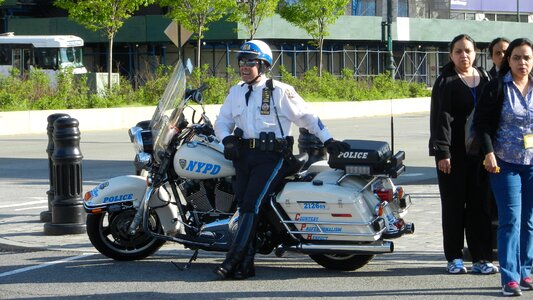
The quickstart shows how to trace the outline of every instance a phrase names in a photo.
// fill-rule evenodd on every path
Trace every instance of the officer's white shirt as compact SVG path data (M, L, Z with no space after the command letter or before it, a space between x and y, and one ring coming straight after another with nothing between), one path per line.
M274 132L277 138L282 138L280 127L276 117L276 113L272 104L272 100L268 101L268 105L262 100L263 96L263 90L266 86L267 77L263 75L258 83L253 85L253 90L249 98L248 106L246 103L245 95L248 90L248 84L241 82L231 88L221 108L214 126L216 136L221 140L232 133L236 127L242 128L244 139L259 138L259 132ZM283 129L284 136L290 136L291 122L295 123L299 127L306 128L309 132L315 135L323 142L332 137L327 129L322 123L316 114L310 111L307 105L304 101L295 91L293 87L287 84L274 80L273 98L280 122Z

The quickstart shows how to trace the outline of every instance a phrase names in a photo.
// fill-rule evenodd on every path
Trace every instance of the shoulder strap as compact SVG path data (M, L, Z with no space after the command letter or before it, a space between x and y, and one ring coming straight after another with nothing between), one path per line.
M499 101L503 101L504 92L503 91L503 77L499 77L498 79L497 94L497 98Z
M272 78L269 78L266 82L266 87L268 88L272 105L274 109L276 116L277 121L280 128L280 132L283 139L285 137L283 129L280 121L278 112L273 97L273 90L275 89L274 87Z
M478 71L482 71L481 72L485 78L489 79L488 80L492 79L492 77L485 69L480 67L479 69L478 67Z

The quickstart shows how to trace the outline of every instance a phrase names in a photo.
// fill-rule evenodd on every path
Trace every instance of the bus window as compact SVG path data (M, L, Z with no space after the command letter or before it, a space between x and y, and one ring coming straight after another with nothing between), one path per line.
M0 65L11 65L11 47L7 45L0 45Z
M33 63L31 52L31 50L29 49L23 49L23 68L25 71L29 71L30 67Z
M57 48L35 48L34 51L35 66L36 68L57 70L58 69L58 65L57 60L59 49Z
M59 54L60 60L60 65L64 67L83 67L82 58L82 52L81 48L77 47L76 48L72 47L68 47L70 48L60 48L60 56Z
M12 65L15 69L16 68L21 71L23 70L23 66L22 61L23 60L22 53L22 49L12 49Z

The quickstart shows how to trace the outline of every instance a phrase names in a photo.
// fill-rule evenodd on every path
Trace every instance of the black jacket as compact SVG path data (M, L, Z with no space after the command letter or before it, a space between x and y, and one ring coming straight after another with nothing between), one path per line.
M496 70L496 66L494 64L490 70L489 71L489 76L490 74L491 78L495 78L498 77L498 73L500 73Z
M480 98L474 114L473 127L479 140L480 140L483 154L486 154L494 151L493 148L492 141L498 128L503 105L504 96L503 85L503 77L499 77L493 79L486 85Z
M469 89L462 82L459 76L455 70L452 61L443 67L441 74L436 80L432 90L431 102L430 123L429 156L435 156L437 160L451 157L451 151L459 151L462 155L466 155L464 144L464 128L467 116L469 115L474 107L474 101L466 101L456 98L472 99ZM490 75L482 68L476 67L480 76L480 82L476 88L477 99L479 99L483 88L490 78Z

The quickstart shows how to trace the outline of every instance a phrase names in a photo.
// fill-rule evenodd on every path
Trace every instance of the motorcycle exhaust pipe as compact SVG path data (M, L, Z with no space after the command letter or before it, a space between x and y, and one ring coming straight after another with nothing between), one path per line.
M394 250L394 246L393 242L389 241L382 241L384 242L371 244L351 245L321 244L300 244L286 247L282 247L284 251L290 251L299 252L305 254L334 253L365 254L369 254L392 253Z

